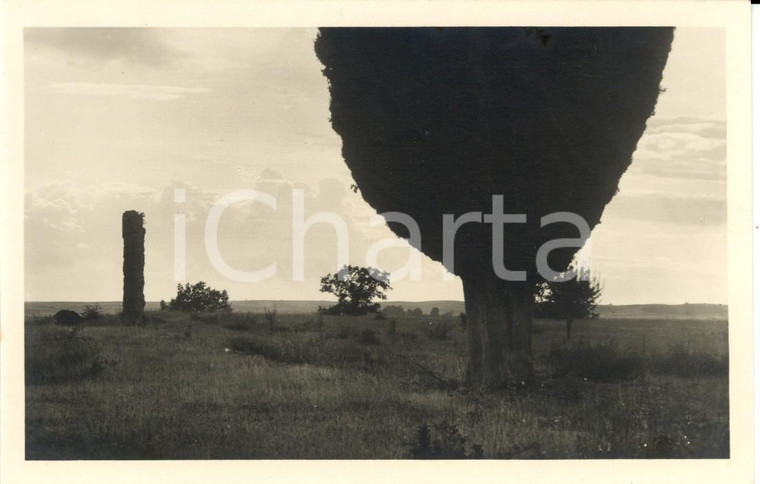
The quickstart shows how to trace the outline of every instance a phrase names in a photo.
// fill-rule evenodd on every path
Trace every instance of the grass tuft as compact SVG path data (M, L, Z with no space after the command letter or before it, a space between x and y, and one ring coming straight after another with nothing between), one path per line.
M462 434L458 427L445 421L441 421L435 424L426 423L417 427L413 441L405 442L408 458L417 459L483 459L483 447L479 444L468 444L468 438Z

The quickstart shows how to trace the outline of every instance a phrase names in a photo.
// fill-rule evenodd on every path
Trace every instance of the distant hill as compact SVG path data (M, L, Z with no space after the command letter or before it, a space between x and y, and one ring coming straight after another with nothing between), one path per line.
M663 319L686 320L692 319L707 320L728 320L728 305L708 304L686 304L676 305L654 304L638 305L598 305L597 311L602 319ZM294 314L315 312L321 306L331 306L335 301L260 300L252 301L230 301L234 310L240 312L262 312L266 308L275 309L281 314ZM99 304L104 313L118 313L121 309L121 301L89 302L67 302L25 302L25 310L28 315L49 316L61 309L68 309L80 311L87 305ZM382 307L391 305L411 309L419 308L428 315L433 307L437 307L442 315L450 311L456 315L465 310L463 301L442 300L438 301L401 302L393 301L380 303ZM146 310L159 310L159 302L146 302Z
M684 304L676 305L654 304L648 304L646 305L600 305L596 308L601 318L610 319L691 319L724 320L728 320L728 306L715 304Z

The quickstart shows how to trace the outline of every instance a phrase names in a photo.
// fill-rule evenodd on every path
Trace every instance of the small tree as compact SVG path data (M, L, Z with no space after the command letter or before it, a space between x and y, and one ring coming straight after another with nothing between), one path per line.
M554 281L546 281L537 285L534 294L536 303L535 308L535 316L540 318L561 319L566 320L566 339L570 340L573 319L594 319L599 316L595 311L597 298L601 295L602 287L597 278L591 277L588 271L580 270L576 277L564 282Z
M179 311L192 312L231 312L232 310L228 300L228 295L226 290L218 291L207 286L205 282L201 281L193 285L188 283L184 286L177 284L177 296L169 302L168 309Z
M347 265L336 274L328 274L320 279L321 284L320 291L333 294L339 298L337 304L328 308L320 308L320 311L329 314L354 315L360 315L377 312L380 307L379 303L372 303L374 299L386 299L385 291L390 290L389 273L373 268L362 267Z

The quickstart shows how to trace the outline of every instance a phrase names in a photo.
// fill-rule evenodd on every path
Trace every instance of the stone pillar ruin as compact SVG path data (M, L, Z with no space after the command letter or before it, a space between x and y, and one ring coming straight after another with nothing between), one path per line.
M143 322L145 302L144 295L144 266L145 262L144 249L145 230L143 226L144 214L134 211L125 211L122 217L122 235L124 242L123 269L124 281L123 292L122 321L127 324L137 324Z

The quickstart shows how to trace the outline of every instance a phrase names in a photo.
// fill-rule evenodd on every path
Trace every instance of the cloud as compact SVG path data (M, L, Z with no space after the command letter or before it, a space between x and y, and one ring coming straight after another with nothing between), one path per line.
M614 211L614 216L632 220L639 220L661 222L677 225L716 225L725 224L727 215L727 206L725 200L689 198L678 196L670 196L666 195L631 196L621 195L621 199Z
M631 171L637 173L661 177L684 179L725 180L726 138L726 123L721 121L687 117L652 120L638 144Z
M143 99L159 101L167 101L181 99L190 94L200 94L210 92L208 88L195 88L171 86L136 84L115 84L80 82L71 82L67 83L56 83L48 85L48 90L54 93L61 94L104 97L126 97L130 99Z
M605 210L604 220L615 219L666 223L681 227L691 225L700 226L723 225L727 217L725 122L693 117L651 120L634 153L632 165L621 180L618 194Z
M58 51L77 58L97 62L120 61L151 66L159 66L183 57L188 54L168 44L166 38L169 29L149 28L26 28L24 32L25 49L30 50L48 49Z
M295 291L306 291L314 298L320 298L318 277L336 270L336 230L327 223L315 223L305 234L305 283L293 282L293 188L300 188L273 170L267 168L246 189L252 188L276 198L276 209L257 202L245 201L231 205L224 210L217 232L219 250L228 264L238 270L257 271L273 262L277 263L277 276L255 285L230 281L212 266L207 255L206 224L211 207L223 196L233 191L201 189L176 181L159 190L125 183L79 186L69 182L56 182L29 188L26 193L25 238L27 294L34 299L78 298L83 299L112 299L120 295L122 250L121 215L126 210L136 210L146 214L146 296L153 299L167 298L175 284L174 267L175 216L180 215L185 219L186 262L188 280L203 280L214 286L228 289L233 296L241 298L257 293L263 298L280 298ZM362 232L369 219L356 220L347 204L348 191L338 180L326 179L310 187L305 187L304 219L318 212L333 212L345 222L349 237L349 262L363 264L367 246L371 243ZM401 252L390 260L392 267L400 266L409 253ZM174 188L185 189L184 202L175 201ZM386 230L386 237L395 237Z

